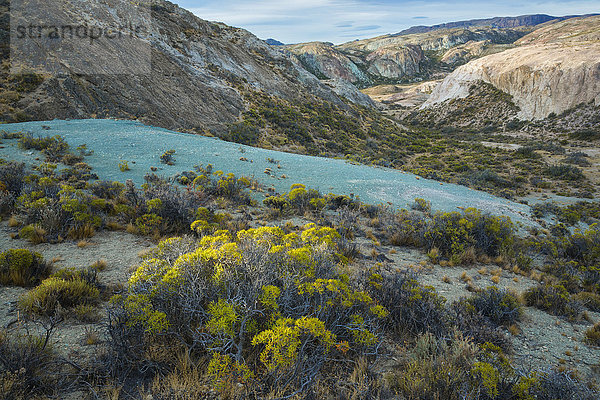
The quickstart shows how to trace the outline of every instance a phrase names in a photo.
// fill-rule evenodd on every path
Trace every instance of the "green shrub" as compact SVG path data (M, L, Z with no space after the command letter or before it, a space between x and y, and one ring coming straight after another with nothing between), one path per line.
M412 276L396 272L383 274L375 273L370 277L370 294L383 306L388 310L389 315L386 320L390 329L394 331L401 331L406 330L414 335L428 332L433 334L437 337L441 337L447 334L450 322L444 307L445 299L437 294L434 288L430 286L423 286Z
M442 255L450 257L458 256L471 246L489 256L497 256L504 250L508 249L514 241L514 226L509 217L499 217L482 214L478 209L470 208L461 213L457 212L435 213L431 221L429 221L423 235L427 249L438 248Z
M471 379L470 371L478 353L477 348L468 339L456 336L450 341L435 338L432 334L427 333L418 337L414 348L401 364L386 376L387 384L394 393L404 399L420 399L429 400L440 399L457 400L465 397L469 391L468 383Z
M447 311L447 317L453 326L466 337L471 338L474 343L481 344L490 343L497 347L507 351L511 349L511 342L497 325L488 317L479 312L472 303L470 298L463 298L454 302Z
M18 144L21 149L33 149L41 151L45 155L47 162L63 162L68 165L71 165L81 161L82 157L70 153L68 144L63 137L59 135L35 138L29 134L24 134L19 139Z
M541 158L541 155L535 152L536 148L531 146L524 146L522 147L521 147L515 151L516 156L522 158L530 158L528 159L535 158Z
M245 121L230 125L227 134L224 138L225 140L238 143L249 145L257 145L260 135L260 131L258 127L254 126L248 121Z
M589 129L582 129L577 131L571 132L569 134L569 138L571 139L589 141L594 141L600 139L600 132L599 130Z
M46 242L46 237L47 231L40 226L36 224L30 224L20 229L19 234L20 238L27 240L34 244L38 244Z
M125 172L130 170L130 168L128 163L129 162L125 160L121 160L118 165L119 168L121 172Z
M15 199L20 195L24 185L25 169L25 163L9 162L0 159L0 215L5 215L11 213L13 210Z
M176 152L176 151L172 149L164 152L160 157L160 161L165 164L172 165L174 164L175 158L174 160L174 155Z
M155 232L160 232L163 221L162 217L161 217L154 213L148 213L150 214L145 214L140 217L136 219L135 223L140 233L144 235L149 235Z
M94 229L101 227L104 221L107 204L104 200L91 196L83 190L67 184L60 184L51 177L41 177L34 175L31 179L30 188L17 198L16 206L23 221L26 225L20 232L21 236L35 243L69 237L75 239L87 237L94 234Z
M575 153L571 153L561 161L564 163L577 165L583 167L587 167L593 165L586 159L590 156L582 152L573 152Z
M505 290L494 287L489 287L484 290L474 294L471 298L467 300L474 307L477 312L486 317L496 325L510 325L518 321L522 314L522 308L517 298L512 294Z
M580 292L572 295L573 300L577 301L583 305L591 311L600 312L600 294L587 292Z
M411 206L412 210L420 211L426 213L430 213L431 211L431 202L421 198L416 198L415 197L414 202Z
M94 305L98 302L100 295L99 289L87 281L83 275L70 271L59 271L56 275L45 280L38 286L25 294L21 297L18 304L20 309L25 313L46 316L52 316L58 311L71 309L81 305Z
M110 200L116 199L120 196L124 189L125 185L119 182L115 181L112 182L108 181L95 181L97 182L87 184L87 189L95 196L99 198Z
M43 260L41 254L24 249L12 249L0 253L0 283L4 285L13 285L26 287L36 285L42 280L48 277L51 271L51 265Z
M576 318L582 310L582 306L579 302L572 300L570 294L564 286L560 285L556 285L542 284L527 290L524 295L524 298L528 306L532 306L548 312L555 315L564 316L571 318Z
M585 179L585 177L580 169L571 165L560 164L562 165L555 165L548 168L545 171L548 176L553 177L559 179L571 181L576 180L580 180Z

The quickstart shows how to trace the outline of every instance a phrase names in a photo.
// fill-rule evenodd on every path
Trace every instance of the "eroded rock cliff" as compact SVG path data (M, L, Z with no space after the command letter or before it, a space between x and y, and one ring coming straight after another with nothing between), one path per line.
M423 107L431 107L453 99L464 98L469 95L469 89L476 81L483 81L512 96L514 102L520 108L519 117L523 119L542 119L553 113L558 114L584 103L594 102L598 107L600 99L600 16L577 18L551 24L531 33L518 41L519 47L471 61L455 70L437 87Z

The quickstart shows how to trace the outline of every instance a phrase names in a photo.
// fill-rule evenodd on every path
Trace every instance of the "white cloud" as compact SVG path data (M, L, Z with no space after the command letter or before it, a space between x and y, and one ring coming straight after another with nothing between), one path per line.
M255 1L237 0L180 0L181 4L201 18L244 28L262 38L272 37L283 42L290 43L318 40L339 43L356 38L366 38L388 33L393 33L417 24L434 24L468 19L540 13L555 15L580 14L600 11L597 0L575 0L571 1L541 0L530 2L511 0L506 1L494 0L483 3L469 0L450 1L438 0L434 1L354 0L259 0Z

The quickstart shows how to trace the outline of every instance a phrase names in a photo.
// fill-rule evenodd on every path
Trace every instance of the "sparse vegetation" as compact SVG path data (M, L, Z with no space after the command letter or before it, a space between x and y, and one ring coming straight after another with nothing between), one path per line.
M544 371L517 369L509 363L523 310L517 294L495 287L481 289L481 282L510 283L515 274L530 275L543 283L524 292L524 303L570 319L587 318L582 310L599 308L598 240L596 204L591 202L562 207L534 206L538 218L551 213L566 224L592 223L583 230L569 230L564 224L530 231L527 237L509 218L493 216L471 208L453 212L435 212L427 199L417 198L407 211L366 204L351 196L324 194L297 182L283 195L260 186L255 180L215 171L210 164L166 178L148 174L143 185L95 180L88 165L79 161L65 170L46 161L30 170L16 163L0 162L3 213L16 237L36 243L70 240L82 248L101 242L89 238L105 228L147 236L159 245L146 255L125 286L105 287L99 280L108 263L99 261L87 269L62 269L51 275L49 263L30 263L10 274L3 270L3 284L31 287L16 303L22 317L37 321L67 319L86 326L77 340L87 346L96 346L106 355L68 378L111 389L112 393L159 398L203 398L215 393L224 398L335 398L481 398L542 398L550 393L560 393L559 398L585 398L590 392L574 377L545 367ZM466 141L458 146L461 157L449 154L459 132L450 132L446 138L425 130L404 142L401 168L428 166L419 172L443 180L466 179L470 185L513 194L526 192L531 173L521 175L517 191L512 177L493 158L499 154L515 163L524 161L547 182L585 183L585 179L570 180L580 155L554 169L544 164L544 154L563 155L565 149L554 144L528 144L515 152L493 151ZM412 270L443 268L437 283L461 287L468 295L450 303L430 286L422 286L416 273L393 270L392 254L405 251L402 246L419 247L431 264L422 259ZM283 109L274 114L261 114L264 123L254 140L271 141L263 129L281 123L296 131L298 143L317 150L323 145L303 123L292 109ZM48 149L47 161L61 155L63 140L17 136L24 145ZM67 368L42 375L52 392ZM450 267L474 265L479 274L465 271L459 279ZM377 154L385 139L369 138L369 152ZM260 206L248 189L269 193ZM0 372L0 376L12 389L17 375ZM395 366L376 372L373 366L390 364L393 355ZM102 307L114 291L106 318ZM597 330L594 326L586 334L590 345ZM77 156L85 157L91 151L79 146ZM364 161L368 159L349 154L350 159ZM280 165L273 157L266 162Z
M0 284L5 285L11 285L27 287L35 285L50 275L51 269L50 264L46 262L40 254L24 249L12 249L0 253Z
M530 289L525 294L525 300L527 305L536 307L556 315L566 316L573 319L577 318L582 310L581 304L571 299L569 292L561 285L553 285L543 284Z
M176 151L172 149L164 152L160 157L160 161L165 164L170 165L174 165L175 160L174 156L176 152Z
M86 306L91 306L96 305L99 300L100 296L99 284L97 280L96 272L92 269L82 270L68 270L64 269L57 272L50 277L42 281L41 284L28 292L19 300L19 308L24 312L30 314L51 317L58 313L62 313L75 310L79 307ZM80 307L78 315L86 315ZM89 311L89 308L83 308L84 311Z
M121 172L125 172L130 170L130 169L128 161L124 160L121 160L118 165L119 168Z
M585 334L585 338L587 342L591 344L596 346L600 346L600 323L596 323L596 324L587 330L586 330Z

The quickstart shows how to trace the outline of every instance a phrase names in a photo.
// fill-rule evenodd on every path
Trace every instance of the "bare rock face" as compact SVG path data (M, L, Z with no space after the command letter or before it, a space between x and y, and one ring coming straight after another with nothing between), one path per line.
M433 89L442 81L438 80L428 81L415 84L401 85L381 85L362 90L362 92L368 95L374 100L384 104L399 106L405 108L413 108L422 104L428 99Z
M429 50L433 51L446 50L459 45L464 44L470 41L478 41L489 40L493 43L512 43L525 35L528 32L524 30L500 29L486 27L478 28L464 29L460 28L439 30L430 32L405 35L400 36L394 35L386 35L369 39L350 42L338 46L342 51L349 52L355 51L372 52L381 48L397 46L416 45L420 46L424 50Z
M483 81L512 96L514 102L520 108L519 117L523 119L543 119L552 113L559 114L580 104L594 102L596 106L600 105L600 16L586 17L551 24L536 31L520 40L520 47L474 60L458 68L445 79L434 91L423 107L431 107L449 100L468 97L471 85L478 81Z
M525 35L526 30L500 29L485 27L474 27L469 29L457 28L407 35L387 35L343 44L335 46L330 43L314 42L285 46L285 48L295 55L305 68L321 79L341 79L362 87L379 82L391 80L401 81L415 79L420 80L426 72L425 66L433 60L426 58L425 51L441 52L461 45L470 44L453 58L463 60L478 56L488 44L504 44L511 43Z
M420 64L424 59L424 54L420 46L412 45L406 45L408 46L396 47L382 48L373 52L367 56L367 60L370 64L368 71L373 74L388 78L400 78L407 75L414 75L420 72Z
M374 102L370 96L361 92L356 90L356 87L346 80L342 79L332 79L323 81L323 83L330 87L334 92L356 104L357 104L369 107L377 107L377 103Z
M483 41L470 41L462 45L457 46L449 50L445 53L441 59L441 61L447 64L453 64L464 63L464 62L479 56L483 53L487 46L489 46L491 42L488 39Z
M106 46L73 47L72 60L84 66L93 66L95 71L109 71L112 66L105 62L109 55L115 60L124 60L126 66L135 67L142 63L137 50L146 49L149 57L148 70L121 74L99 73L83 74L67 61L57 63L61 70L58 74L48 65L47 69L35 67L44 80L32 90L20 92L19 101L12 106L22 109L25 114L34 119L109 117L135 119L171 129L201 132L208 130L222 132L229 124L239 121L240 115L248 108L244 93L256 91L267 93L287 101L310 102L328 101L343 109L348 107L334 91L296 63L288 53L266 43L245 30L203 20L174 4L161 0L143 0L135 3L134 7L143 6L150 12L135 17L135 23L145 27L145 35L127 37L132 46L125 46L119 41L106 41ZM86 2L68 0L48 8L49 19L55 16L70 21L83 21L90 26L120 27L131 18L125 18L113 9L110 1ZM36 58L42 60L60 60L59 51L68 43L59 41L54 45L34 39L31 43L36 46ZM362 96L360 92L345 88L350 98ZM12 79L3 66L3 79Z
M351 83L364 82L368 82L368 78L349 58L339 51L331 43L315 42L286 46L286 49L295 54L305 67L317 76L321 75L330 79L342 79Z

